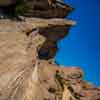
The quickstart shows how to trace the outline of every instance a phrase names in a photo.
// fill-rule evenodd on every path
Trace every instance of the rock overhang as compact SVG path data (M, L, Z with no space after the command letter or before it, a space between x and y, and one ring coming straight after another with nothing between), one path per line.
M31 16L31 17L46 18L52 18L52 17L56 18L60 18L64 17L63 18L69 14L69 13L73 11L73 8L67 4L60 2L55 0L55 3L52 3L50 6L47 0L41 1L32 0L30 1L26 0L24 1L22 0L25 5L27 5L28 8L29 9L22 14L19 15L21 15L29 17ZM9 7L10 10L9 11L14 11L17 7L17 6L19 7L18 3L17 5L18 0L1 0L0 3L0 8L5 9L3 10L8 10ZM11 12L13 13L15 12ZM12 9L14 10L11 10Z
M62 39L66 34L67 36L69 28L73 25L75 25L75 22L67 20L68 19L59 19L59 17L65 17L63 16L67 14L65 10L64 14L60 14L58 17L59 14L53 15L54 11L52 14L48 15L50 12L44 15L38 14L37 17L45 17L44 19L42 18L32 18L33 14L30 18L25 18L25 22L20 22L7 19L1 20L0 21L0 84L0 100L31 100L70 100L72 96L75 100L87 100L85 99L94 100L99 100L100 98L100 89L93 86L82 80L83 73L80 68L72 67L74 66L66 67L59 65L52 60L53 59L56 52L58 50L56 42L60 39ZM42 52L43 52L42 57L44 57L45 58L41 59L36 55ZM58 93L60 94L57 94L51 91L48 90L52 89ZM37 84L36 81L35 83L33 78L37 79ZM49 18L53 17L55 18L49 19L46 18L49 16ZM64 99L64 97L70 98L68 99ZM46 58L44 54L44 52L46 54ZM44 5L43 0L39 0L42 1ZM67 95L66 93L65 89L66 91L67 89ZM63 97L62 99L58 97ZM60 7L58 10L59 11ZM52 11L54 10L53 8ZM26 34L29 33L28 35ZM33 72L35 71L36 73Z
M73 25L75 25L75 22L67 19L62 19L58 18L57 20L57 18L51 19L33 18L26 18L25 22L19 22L11 20L1 20L0 23L0 33L3 33L8 32L10 34L14 32L14 33L16 32L21 34L23 33L25 39L27 35L28 34L34 34L35 30L37 32L38 36L37 36L35 41L34 38L35 40L35 35L31 38L33 38L32 40L38 47L39 43L40 45L43 39L44 42L38 50L38 55L41 59L41 55L43 58L44 59L48 59L48 60L54 57L56 53L57 49L58 51L57 45L57 41L63 38L68 34L69 28ZM42 37L43 37L42 40L38 40ZM5 30L3 30L3 27L5 27ZM46 55L45 57L42 56ZM35 42L36 41L38 42Z

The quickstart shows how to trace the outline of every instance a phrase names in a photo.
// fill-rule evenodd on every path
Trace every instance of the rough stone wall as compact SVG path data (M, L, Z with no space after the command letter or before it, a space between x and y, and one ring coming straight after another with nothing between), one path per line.
M51 0L38 0L40 1L36 0L21 0L24 2L22 3L17 3L18 0L1 0L0 3L0 10L6 11L7 13L8 9L11 14L11 12L16 14L17 15L21 15L29 17L31 16L32 17L36 17L41 18L39 17L46 18L51 18L53 17L60 18L64 17L70 13L73 9L73 8L66 4L58 2L55 1L57 0L53 0L56 2L54 2ZM16 10L17 8L17 12Z

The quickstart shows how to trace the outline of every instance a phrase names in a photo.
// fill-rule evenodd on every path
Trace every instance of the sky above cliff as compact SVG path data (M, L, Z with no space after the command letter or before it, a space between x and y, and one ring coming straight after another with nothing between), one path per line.
M67 36L62 40L58 42L59 51L58 52L55 59L56 59L57 63L67 66L79 66L83 69L84 73L84 79L89 81L98 86L100 86L100 79L99 75L100 71L100 0L65 0L65 2L66 2L73 6L76 9L67 17L76 21L77 21L77 25L71 28L71 29L68 36Z

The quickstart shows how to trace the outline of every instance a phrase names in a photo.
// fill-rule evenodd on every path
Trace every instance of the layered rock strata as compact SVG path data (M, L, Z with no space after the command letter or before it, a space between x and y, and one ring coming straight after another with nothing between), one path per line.
M22 22L12 20L10 19L4 19L0 20L0 100L99 100L100 98L100 88L97 88L90 84L82 80L83 74L83 73L79 67L65 67L61 68L61 66L56 64L53 60L54 56L58 49L57 46L57 41L63 38L67 35L69 30L71 26L75 24L75 22L73 21L61 18L56 18L50 13L52 15L46 14L48 15L44 14L42 16L39 11L37 17L41 17L40 18L33 18L33 16L37 16L32 12L31 11L31 16L27 17L25 17L25 21L20 21ZM51 7L50 9L56 5L51 5L50 2L45 2ZM52 18L46 19L42 17L48 17L48 16ZM32 2L31 1L32 6L36 4ZM64 17L66 14L65 15L61 14L61 17ZM44 4L39 3L42 5L46 5L44 1ZM37 6L39 2L38 3L36 3ZM62 5L60 8L62 9ZM41 0L39 1L42 2Z

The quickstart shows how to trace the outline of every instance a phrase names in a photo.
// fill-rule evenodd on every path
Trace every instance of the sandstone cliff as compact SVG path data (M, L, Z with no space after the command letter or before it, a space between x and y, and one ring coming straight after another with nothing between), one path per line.
M82 80L83 74L82 70L78 67L67 67L67 66L62 68L53 61L54 56L58 49L57 46L57 41L63 38L67 35L69 30L72 25L75 25L75 22L67 19L59 18L52 18L46 19L39 15L41 13L38 13L38 14L40 18L31 18L34 16L25 17L25 21L19 21L8 19L0 19L0 100L100 100L100 88L97 88L86 82ZM33 14L32 11L31 14Z

